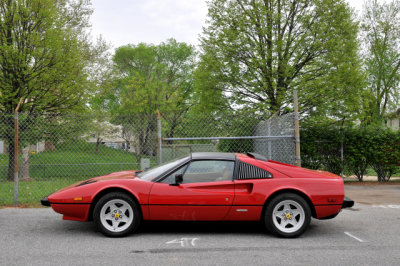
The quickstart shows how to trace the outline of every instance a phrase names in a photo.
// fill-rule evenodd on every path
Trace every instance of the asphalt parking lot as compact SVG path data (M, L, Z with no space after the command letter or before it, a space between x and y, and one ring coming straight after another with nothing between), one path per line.
M96 231L93 224L61 220L61 216L53 212L50 208L34 209L0 209L0 228L2 235L0 239L0 265L7 265L168 265L299 265L398 265L400 261L400 186L392 186L384 189L369 187L346 187L346 194L356 200L356 204L353 208L343 211L335 219L322 221L313 219L307 232L298 239L280 239L271 235L258 223L179 223L153 222L143 224L138 233L124 238L114 239L105 237ZM360 190L373 195L369 201L361 196ZM392 199L384 196L376 196L393 193Z

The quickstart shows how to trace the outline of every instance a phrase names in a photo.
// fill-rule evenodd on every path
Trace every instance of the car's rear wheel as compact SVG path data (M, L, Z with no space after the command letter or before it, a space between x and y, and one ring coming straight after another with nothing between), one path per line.
M272 199L266 208L264 220L266 226L268 230L272 233L281 237L295 237L299 236L304 233L308 226L311 220L311 211L309 206L307 202L300 196L296 194L290 193L284 193L278 195Z
M125 236L136 230L140 223L141 217L137 204L129 195L119 192L112 192L105 195L96 203L93 214L93 219L97 227L104 235L112 237L118 237Z

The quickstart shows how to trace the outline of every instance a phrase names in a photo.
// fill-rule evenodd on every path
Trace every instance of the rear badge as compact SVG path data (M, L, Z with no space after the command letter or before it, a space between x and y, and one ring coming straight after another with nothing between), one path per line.
M245 209L236 209L237 212L246 212L249 210Z

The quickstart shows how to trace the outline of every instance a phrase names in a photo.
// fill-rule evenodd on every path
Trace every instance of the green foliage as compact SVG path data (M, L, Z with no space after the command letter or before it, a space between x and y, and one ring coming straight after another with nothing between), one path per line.
M343 135L341 131L327 124L323 125L315 125L303 128L300 134L301 140L301 152L302 166L306 168L315 169L323 169L336 174L341 174L342 164L340 156L341 143Z
M370 157L370 162L371 166L377 174L378 177L378 181L382 182L389 181L392 175L399 170L400 162L400 131L395 132L389 129L384 130L374 130L371 134L371 149L374 153Z
M363 177L367 172L368 167L372 167L376 171L379 182L389 181L391 176L395 173L400 170L400 131L393 131L387 128L371 126L367 127L336 127L328 124L308 126L301 131L301 146L302 166L313 169L324 169L339 174L343 168L347 172L355 174L359 181L363 181ZM343 142L344 162L341 161L341 146Z
M41 135L43 127L37 128L32 127L38 123L33 122L40 113L57 113L75 110L81 111L86 109L87 100L95 89L97 83L92 76L99 66L99 61L106 47L101 42L97 45L93 45L88 34L89 27L88 20L91 13L90 2L86 0L16 0L12 1L0 0L0 96L0 112L7 114L12 114L20 101L19 112L31 115L20 121L21 136L20 140L21 146L48 137ZM14 151L14 119L4 119L0 121L5 129L0 136L9 145L9 151ZM13 178L13 152L10 153L9 180ZM52 130L60 127L55 126Z
M89 78L91 64L103 50L93 48L87 32L88 26L88 18L91 13L90 4L87 0L72 0L60 1L48 0L14 1L0 0L0 7L1 11L0 30L0 111L12 113L20 100L22 100L20 112L36 113L41 112L57 112L69 110L78 106L82 108L90 90L93 86Z
M111 114L113 123L122 125L125 139L135 147L135 152L138 158L143 154L154 155L156 151L156 134L157 110L161 111L163 117L167 122L163 129L164 135L168 137L172 136L182 117L189 110L193 88L193 79L192 74L195 64L195 52L194 47L185 43L181 43L169 38L167 42L156 45L141 43L137 45L129 45L120 47L116 50L113 60L117 74L115 84L103 92L100 96Z
M236 109L245 107L268 114L291 107L293 89L299 89L300 110L305 114L321 117L329 115L339 118L353 118L354 111L359 109L359 91L363 84L363 78L360 61L357 52L358 44L356 39L358 27L348 6L343 0L325 0L321 1L295 0L272 1L248 0L241 1L225 0L214 0L209 2L208 21L201 38L202 55L196 73L196 87L200 95L204 93L202 104L215 106L228 104Z
M183 112L187 111L189 101L192 91L192 74L194 67L194 58L195 54L194 47L177 41L170 39L165 43L158 45L150 45L142 43L137 45L131 45L123 46L117 49L113 58L114 64L120 75L117 83L117 87L110 93L116 97L111 111L124 114L141 114L156 115L156 111L159 110L165 115L171 115L171 120L176 119Z
M344 148L346 165L350 171L356 175L359 181L363 181L363 177L367 172L367 168L370 166L371 160L375 155L374 149L372 145L374 141L371 139L374 135L375 129L368 127L361 127L359 128L346 128L345 133L344 144Z
M366 48L362 51L364 55L364 63L367 71L368 85L363 93L363 111L362 122L366 124L376 124L381 125L387 111L393 111L397 109L400 99L400 93L399 89L400 81L400 1L396 0L389 2L382 2L375 0L365 2L364 13L362 19L362 38Z

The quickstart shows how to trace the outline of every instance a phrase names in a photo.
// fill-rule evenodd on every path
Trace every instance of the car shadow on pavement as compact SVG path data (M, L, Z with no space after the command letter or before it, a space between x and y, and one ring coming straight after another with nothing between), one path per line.
M190 221L147 221L143 222L138 230L137 234L144 234L177 233L185 233L208 234L212 233L215 234L239 233L242 234L260 234L265 233L269 234L263 225L259 222L230 222Z
M140 226L137 231L129 236L128 237L165 234L172 234L174 235L178 233L191 234L203 234L207 235L211 234L222 235L227 234L254 235L258 236L263 235L273 237L274 236L265 228L261 222L240 222L236 221L232 222L220 221L213 222L207 221L155 221L144 221ZM86 223L70 221L63 221L62 223L54 224L51 227L50 232L54 233L69 234L82 234L88 236L103 236L93 222L86 222ZM306 231L304 235L313 236L321 234L324 235L324 229L326 229L321 222L314 220Z

